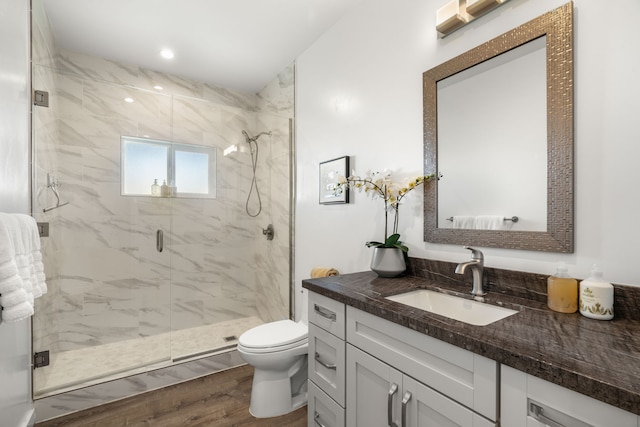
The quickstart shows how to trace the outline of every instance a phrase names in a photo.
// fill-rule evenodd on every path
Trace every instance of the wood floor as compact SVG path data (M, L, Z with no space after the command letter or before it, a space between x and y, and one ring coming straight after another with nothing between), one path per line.
M37 423L35 427L119 427L123 426L184 427L198 426L229 427L302 427L307 426L307 408L303 407L292 413L279 417L264 419L253 418L248 411L253 370L248 364L208 376L97 407L45 422Z

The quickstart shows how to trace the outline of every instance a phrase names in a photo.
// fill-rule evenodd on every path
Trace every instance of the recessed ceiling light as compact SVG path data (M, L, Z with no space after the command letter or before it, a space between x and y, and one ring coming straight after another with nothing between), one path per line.
M128 97L123 100L128 103L133 103L134 101L134 99L129 97Z
M163 90L163 87L159 85L156 85L152 87L155 89L158 90Z
M168 49L162 49L160 53L161 56L166 59L173 59L174 57L174 53L172 50Z

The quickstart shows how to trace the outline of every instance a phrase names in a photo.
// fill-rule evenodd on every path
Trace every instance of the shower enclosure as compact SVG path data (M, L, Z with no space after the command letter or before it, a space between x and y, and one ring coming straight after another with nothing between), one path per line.
M35 359L47 365L34 370L34 395L36 399L125 376L233 349L240 333L258 324L290 316L290 241L293 67L288 68L258 94L247 95L178 77L56 48L41 1L33 0L33 85L38 105L33 107L33 213L38 222L48 224L48 236L42 239L49 293L38 300L33 329ZM206 166L215 179L215 197L181 196L180 181L176 193L154 198L150 189L156 178L159 184L169 176L148 175L148 194L127 194L122 185L123 136L150 143L175 143L204 150L216 159ZM254 166L249 149L226 150L229 146L247 144L243 131L253 135L269 131L259 139L260 158ZM256 200L249 193L253 184L259 184L262 208L256 217L246 214L246 203L254 213ZM273 240L267 240L262 231L271 223L275 231ZM131 158L140 171L144 171L146 159Z

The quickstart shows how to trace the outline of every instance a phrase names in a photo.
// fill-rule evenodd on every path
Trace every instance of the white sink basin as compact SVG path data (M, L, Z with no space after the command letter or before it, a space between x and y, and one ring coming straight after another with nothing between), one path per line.
M519 311L509 309L495 306L472 300L462 298L433 291L422 289L387 297L386 299L397 302L416 308L447 317L470 324L480 326L484 326L512 315Z

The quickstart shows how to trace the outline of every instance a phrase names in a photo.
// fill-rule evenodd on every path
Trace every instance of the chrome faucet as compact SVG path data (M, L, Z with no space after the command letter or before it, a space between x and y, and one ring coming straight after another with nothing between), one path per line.
M464 249L468 249L473 253L470 261L459 263L456 268L454 273L460 274L464 274L467 268L468 267L472 269L473 279L473 285L471 293L474 297L481 297L487 294L483 290L483 277L484 257L482 251L464 245Z

